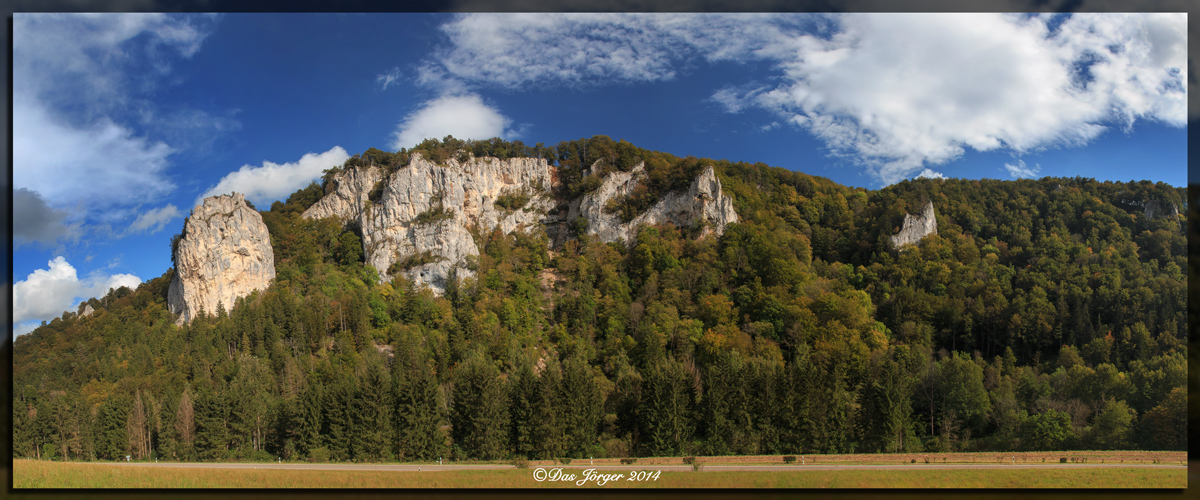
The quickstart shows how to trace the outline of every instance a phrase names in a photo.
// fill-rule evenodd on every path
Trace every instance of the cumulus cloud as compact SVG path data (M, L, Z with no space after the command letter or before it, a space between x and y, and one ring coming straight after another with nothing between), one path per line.
M580 86L669 80L699 61L766 61L776 72L765 87L754 82L715 90L710 99L733 114L749 107L762 108L824 140L831 153L853 159L887 184L960 157L967 149L1024 151L1088 143L1114 124L1127 129L1140 119L1184 127L1187 115L1187 14L1075 14L1071 16L987 14L853 14L829 16L778 14L510 14L457 16L442 27L451 43L422 66L420 80L431 86L491 85L508 88L548 85Z
M398 81L401 76L400 69L397 67L391 70L387 73L378 75L375 80L381 85L381 90L385 90L392 84Z
M915 177L919 178L942 179L946 178L944 174L941 173L928 168L926 168Z
M311 182L322 175L323 170L342 165L350 156L342 147L336 146L323 153L307 153L297 161L281 164L265 161L258 167L246 165L222 178L217 184L206 191L196 199L195 206L201 205L204 198L235 192L241 193L254 204L264 208L271 202L282 199Z
M77 276L76 269L60 255L48 262L48 269L38 269L13 285L13 323L20 323L43 321L60 315L65 311L74 311L80 300L92 297L103 297L110 288L114 289L124 285L134 290L142 282L139 277L129 274L106 275L102 273L95 273L82 280Z
M1004 167L1013 178L1037 178L1040 172L1040 165L1036 164L1032 167L1028 167L1023 160L1018 160L1016 164L1010 164L1006 163Z
M50 207L38 193L25 188L15 188L13 192L12 206L13 238L16 245L35 242L45 245L52 245L61 238L70 239L77 239L79 235L79 229L78 224L69 224L65 222L68 216L68 212Z
M162 230L167 223L182 216L181 212L172 204L165 205L167 206L149 210L139 215L129 228L129 233L140 233L149 230L152 234Z
M391 145L392 149L410 148L429 138L441 139L450 134L459 139L489 139L493 137L511 137L517 134L508 129L511 120L503 115L496 109L485 104L480 96L473 94L467 95L446 95L428 102L420 109L406 117L394 134L394 139Z

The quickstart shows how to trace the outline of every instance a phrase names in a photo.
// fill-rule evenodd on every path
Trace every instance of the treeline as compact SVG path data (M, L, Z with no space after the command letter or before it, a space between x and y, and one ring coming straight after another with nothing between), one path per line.
M406 460L857 452L1090 449L1186 449L1185 216L1145 217L1144 202L1173 203L1186 212L1179 189L1160 184L1099 182L1082 178L1009 181L919 180L872 192L765 165L690 159L638 150L622 161L622 142L592 138L556 162L588 179L591 167L622 169L635 159L662 174L657 190L687 183L698 167L713 165L742 219L719 238L693 239L694 228L643 227L632 246L580 237L552 250L544 233L476 235L482 252L440 298L400 278L384 284L363 261L359 229L298 216L324 192L316 183L262 212L272 236L278 276L270 288L179 328L164 304L171 273L89 302L97 311L87 318L68 313L14 342L14 456L76 459L159 458L172 459ZM893 249L889 240L904 216L933 200L940 232L911 248Z

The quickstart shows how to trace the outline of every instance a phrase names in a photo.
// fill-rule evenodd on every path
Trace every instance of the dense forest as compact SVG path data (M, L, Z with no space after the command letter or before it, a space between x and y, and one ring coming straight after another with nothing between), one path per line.
M299 215L323 195L333 173L260 212L271 233L277 275L271 287L178 328L165 302L172 269L132 290L123 287L88 301L96 312L86 318L70 311L13 342L13 455L43 459L240 460L384 461L808 453L1101 449L1187 450L1187 209L1186 189L1145 182L1102 182L1080 177L1014 181L917 179L871 191L768 165L671 156L599 136L550 146L501 141L428 140L414 150L437 162L483 156L544 158L559 168L561 202L596 188L604 174L645 162L646 178L636 191L606 208L630 221L669 190L685 188L700 168L712 164L741 219L718 237L697 238L697 227L642 226L633 245L597 242L576 222L572 239L555 248L542 229L508 235L477 230L473 277L453 281L441 297L400 278L385 282L364 262L360 232L333 219L307 220ZM930 200L936 207L938 234L896 249L888 237ZM414 151L387 152L371 149L341 166L404 168Z

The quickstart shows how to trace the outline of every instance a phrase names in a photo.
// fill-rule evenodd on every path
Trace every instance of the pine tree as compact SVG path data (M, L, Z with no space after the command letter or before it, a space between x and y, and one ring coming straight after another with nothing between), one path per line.
M493 362L481 351L475 351L459 365L454 376L454 405L452 409L452 420L454 442L467 457L489 460L500 458L507 454L508 430L508 408L507 389L499 371Z

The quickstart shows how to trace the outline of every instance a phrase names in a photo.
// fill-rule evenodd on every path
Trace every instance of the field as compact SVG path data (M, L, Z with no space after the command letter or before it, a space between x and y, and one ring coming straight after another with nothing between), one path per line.
M630 469L672 466L675 470L663 470L656 479L629 481L629 470L600 470L606 474L624 474L621 478L600 485L594 480L584 482L583 487L598 488L991 488L1187 488L1187 468L1176 466L1187 457L1184 453L1094 452L1085 466L1082 462L1062 467L1057 459L1070 454L1005 454L1008 459L997 464L997 454L860 455L817 456L817 469L804 470L801 465L782 466L782 457L700 457L701 470L680 470L681 458L640 459ZM68 463L27 460L13 460L13 488L443 488L577 488L576 481L535 481L535 470L562 466L534 463L527 469L449 470L425 471L232 469L224 468L182 468L148 464ZM923 457L929 456L931 465L943 457L946 463L973 464L979 468L937 469L924 465ZM705 468L724 466L764 466L770 463L779 464L766 470L725 471ZM876 470L828 470L825 466L841 465L854 467L877 463L884 467ZM576 461L562 471L582 478L587 461ZM900 468L900 462L911 464L919 456L918 467ZM1131 467L1112 466L1122 460ZM1041 462L1046 457L1047 466L1030 466ZM1095 460L1104 460L1106 465L1097 467ZM369 468L369 463L355 466ZM1014 456L1018 467L1012 467Z
M983 464L1014 463L1018 464L1059 463L1066 457L1066 463L1109 464L1186 464L1187 452L1156 451L1061 451L1057 452L1007 452L943 453L876 454L802 455L795 455L795 464L815 464L819 465L936 463L941 464ZM738 465L745 464L783 464L783 456L721 456L717 457L696 457L701 463ZM682 457L651 457L637 459L636 465L680 465L685 463ZM594 465L620 465L620 458L594 459ZM531 466L554 466L554 461L530 461ZM579 464L578 460L571 463Z

